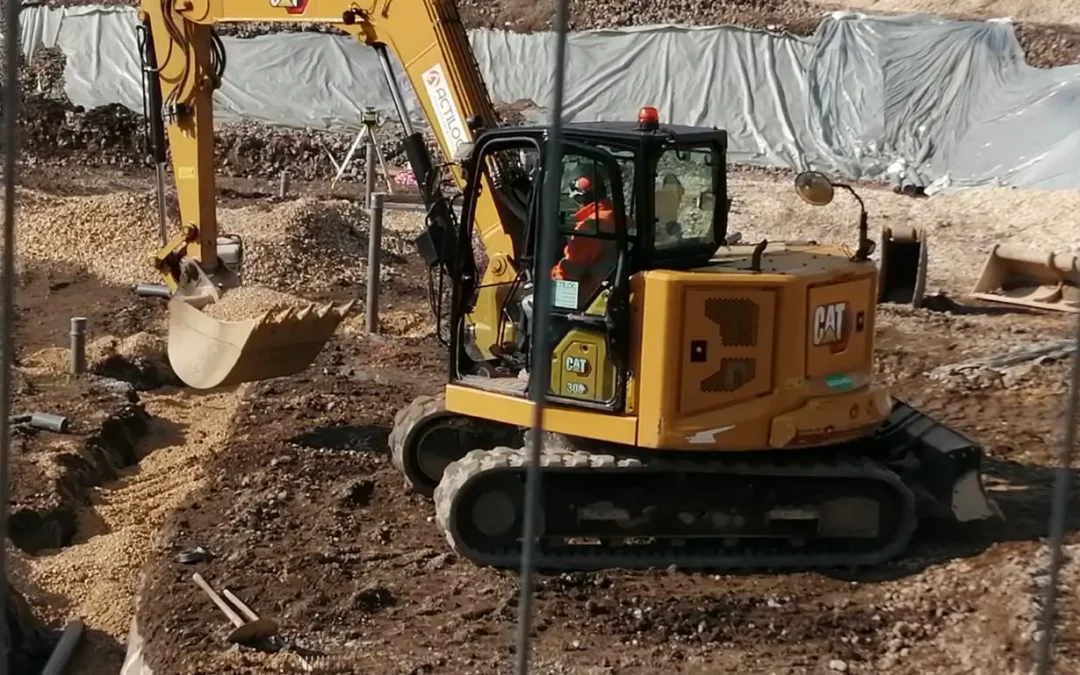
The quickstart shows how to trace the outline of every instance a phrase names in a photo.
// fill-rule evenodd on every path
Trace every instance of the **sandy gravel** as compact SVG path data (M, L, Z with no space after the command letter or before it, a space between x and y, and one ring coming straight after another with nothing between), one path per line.
M925 198L900 197L885 189L862 187L857 189L868 208L870 236L878 240L882 226L914 226L926 229L930 246L929 291L944 290L951 294L967 293L970 289L994 243L1009 243L1041 250L1080 254L1080 237L1076 236L1075 215L1080 209L1080 191L1047 191L1006 188L979 188ZM814 207L802 202L794 192L790 180L755 176L737 176L729 188L735 201L729 228L743 233L743 241L816 239L823 242L848 243L853 251L857 243L858 206L847 194L839 191L833 203L825 207Z
M194 396L182 391L145 395L144 400L148 410L155 418L152 431L141 447L146 456L139 464L123 471L123 478L92 493L91 508L81 513L79 539L70 547L25 561L29 581L46 592L66 599L63 615L82 618L88 630L99 631L118 641L125 641L133 609L133 585L163 522L176 505L203 483L207 459L220 449L230 429L230 421L242 395L242 390ZM115 673L116 669L97 668L89 658L86 667L72 671L79 674Z
M227 292L216 302L204 308L203 312L221 320L234 321L254 318L265 312L310 306L310 302L294 296L258 286L244 286Z

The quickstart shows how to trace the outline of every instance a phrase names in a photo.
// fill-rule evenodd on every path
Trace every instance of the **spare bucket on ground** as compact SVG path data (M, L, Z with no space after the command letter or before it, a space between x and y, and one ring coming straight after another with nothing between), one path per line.
M881 255L878 290L878 303L889 303L908 304L914 307L920 307L925 293L928 256L928 244L925 232L921 229L909 227L884 227L881 232L880 247Z
M998 245L994 246L971 293L973 297L990 301L1055 311L1080 313L1080 260L1077 256L1035 251L1014 246Z

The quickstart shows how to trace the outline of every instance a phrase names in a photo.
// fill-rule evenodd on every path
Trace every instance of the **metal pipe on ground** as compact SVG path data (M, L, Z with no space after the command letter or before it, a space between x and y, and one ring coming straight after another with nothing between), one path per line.
M9 424L14 425L27 425L33 428L61 433L66 433L71 425L68 418L57 414L41 412L34 412L36 413L16 415L9 417Z
M379 291L381 260L381 244L383 217L385 202L385 193L375 191L371 196L371 203L369 223L368 260L366 311L366 330L370 333L378 333L378 313Z
M284 199L287 195L289 190L289 174L287 170L283 170L280 177L278 198Z
M85 343L87 319L84 317L72 317L70 325L70 341L71 363L71 372L75 374L81 374L85 372L86 366L86 362Z
M170 298L171 294L167 286L160 284L149 284L143 283L135 286L135 293L142 297L153 297Z
M40 675L62 675L82 635L84 626L81 620L76 619L68 623L63 632L59 641Z

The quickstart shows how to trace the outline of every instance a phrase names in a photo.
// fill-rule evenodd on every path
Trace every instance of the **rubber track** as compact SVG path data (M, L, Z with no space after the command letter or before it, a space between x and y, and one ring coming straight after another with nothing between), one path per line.
M414 491L414 485L405 473L404 462L405 441L416 426L424 421L445 411L445 395L441 393L437 395L420 395L409 404L398 411L395 415L394 424L388 438L392 464L404 478L404 482L406 491Z
M544 449L540 465L546 469L597 471L679 471L702 473L821 477L855 477L886 482L903 496L903 513L894 539L875 551L867 553L836 552L832 553L811 553L762 551L730 552L719 544L714 552L685 552L674 546L661 550L634 552L632 548L609 549L601 546L564 546L553 551L540 546L537 551L537 567L546 570L577 570L611 568L637 569L675 565L679 568L721 570L781 569L804 569L871 566L890 560L903 552L917 526L914 495L896 474L867 459L859 457L838 457L832 462L750 462L735 459L700 461L624 458L606 454L592 454L579 451ZM437 521L453 551L477 564L503 568L520 566L520 545L492 551L470 550L458 541L453 523L455 501L477 477L492 471L514 470L527 464L527 450L501 447L492 450L472 452L448 467L434 494Z

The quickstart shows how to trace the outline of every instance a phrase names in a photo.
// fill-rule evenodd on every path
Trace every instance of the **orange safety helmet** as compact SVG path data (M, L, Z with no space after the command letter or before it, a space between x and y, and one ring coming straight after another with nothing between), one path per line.
M606 197L603 177L600 173L601 167L595 165L592 172L578 171L576 176L569 182L569 194L575 203L581 205L588 204ZM600 180L594 181L594 177Z

